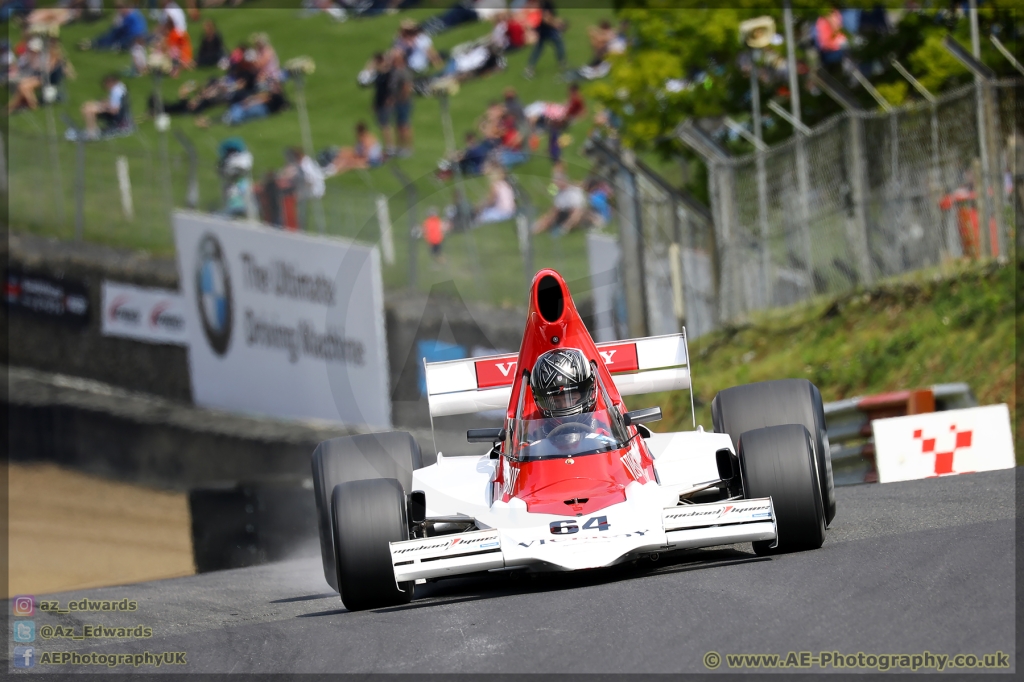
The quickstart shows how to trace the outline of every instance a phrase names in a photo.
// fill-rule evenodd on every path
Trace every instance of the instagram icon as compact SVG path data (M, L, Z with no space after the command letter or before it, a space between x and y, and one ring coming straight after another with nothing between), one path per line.
M34 596L28 595L23 595L19 596L15 596L12 601L13 605L13 615L17 617L22 617L31 616L34 614L35 606Z

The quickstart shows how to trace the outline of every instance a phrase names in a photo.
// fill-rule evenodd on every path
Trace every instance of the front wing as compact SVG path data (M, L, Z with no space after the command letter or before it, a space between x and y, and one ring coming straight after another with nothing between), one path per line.
M503 529L499 528L389 543L396 582L445 577L469 573L522 567L537 570L577 570L610 566L642 555L676 550L755 541L777 541L777 530L773 506L770 497L717 503L684 505L661 509L660 515L626 527L580 519L580 524L566 521L531 527Z

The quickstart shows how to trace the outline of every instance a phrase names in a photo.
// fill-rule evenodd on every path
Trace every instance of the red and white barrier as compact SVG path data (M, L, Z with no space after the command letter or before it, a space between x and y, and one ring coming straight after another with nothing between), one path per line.
M883 483L1010 468L1015 467L1015 457L1008 406L1004 404L994 405L874 420L872 424L879 482Z

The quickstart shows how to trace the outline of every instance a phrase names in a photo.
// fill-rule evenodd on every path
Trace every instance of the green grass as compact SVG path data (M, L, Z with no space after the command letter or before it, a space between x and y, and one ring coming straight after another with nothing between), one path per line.
M980 404L1006 403L1016 420L1015 324L1024 324L1023 311L1015 311L1015 277L1022 273L1010 266L972 264L938 272L920 273L878 286L758 316L751 323L706 335L690 342L698 424L711 429L710 404L717 390L744 383L783 378L807 378L820 388L825 401L951 382L968 382ZM692 429L688 393L650 395L648 402L661 405L666 417L657 430ZM1023 463L1021 443L1017 444L1018 463ZM1020 425L1014 422L1014 433L1020 438Z
M337 24L324 14L300 19L296 9L273 9L273 0L254 0L240 10L212 9L202 12L217 23L229 48L256 31L267 31L282 61L301 54L313 57L317 71L307 80L306 93L314 148L352 145L356 121L372 122L370 89L359 88L354 77L374 51L388 48L402 18L422 20L440 10L424 9ZM86 146L84 237L89 240L169 254L173 252L168 205L183 206L186 193L187 156L172 135L163 141L148 120L135 136ZM10 228L69 239L74 236L76 147L64 141L61 111L80 121L80 104L103 95L99 82L103 74L127 68L129 56L75 50L75 44L104 30L105 22L65 27L60 37L79 76L68 86L67 99L55 108L56 149L50 142L48 112L21 113L9 119ZM525 279L512 223L481 228L470 238L454 234L446 246L449 261L444 268L432 268L424 248L419 248L418 287L426 292L433 282L453 278L466 298L519 305ZM374 211L376 195L387 195L396 239L396 263L384 269L387 288L407 286L409 273L407 203L401 184L388 166L366 172L351 173L328 180L328 194L324 199L328 233L375 241L379 233ZM171 124L190 139L199 152L200 208L211 209L219 202L220 186L215 171L216 146L227 136L241 135L255 156L255 177L284 164L284 148L301 144L298 110L294 107L276 116L230 129L217 121L208 131L194 127L192 117L174 117ZM558 80L553 50L548 46L540 60L535 79L527 82L521 75L529 53L525 50L509 55L507 71L465 84L449 105L457 141L474 126L489 100L500 99L505 86L516 86L522 101L564 101L567 86ZM412 120L417 152L399 163L402 172L416 183L419 219L428 207L452 203L452 188L431 178L437 162L445 153L438 100L417 97ZM561 239L539 238L534 245L536 267L557 266L572 280L587 275L583 234L571 234ZM569 64L580 65L590 57L585 27L611 11L566 9L562 13L572 24L565 37ZM514 169L541 211L549 205L550 160L543 154ZM122 216L114 164L117 156L128 157L135 210L133 221ZM579 151L591 123L581 120L569 130L574 142L563 154L572 176L582 178L589 165ZM439 50L483 35L492 25L477 23L456 28L434 39ZM147 77L127 79L135 115L143 113L154 81ZM184 72L179 79L165 79L160 90L165 99L176 99L177 88L188 78L202 82L216 71ZM469 182L471 201L486 193L486 183ZM199 22L190 22L190 34L197 49L201 28ZM221 108L210 113L215 122Z
M273 0L255 0L242 9L204 9L203 17L214 18L229 48L257 31L266 31L283 62L302 53L316 60L316 72L307 79L306 96L314 148L352 144L357 120L373 124L370 89L357 87L355 76L374 52L388 47L402 18L424 19L440 10L422 9L337 23L325 14L301 18L297 10L273 8ZM187 159L182 146L170 135L165 142L150 121L143 121L136 136L85 145L84 236L86 240L168 254L174 253L168 206L183 206L186 191ZM48 112L25 113L9 118L10 227L68 240L75 237L75 146L63 140L62 112L81 122L79 110L83 101L103 96L98 82L104 73L126 69L130 58L124 54L79 51L74 47L82 38L93 37L106 28L104 22L66 27L60 37L79 76L69 85L68 98L52 111L57 144L50 143ZM525 282L512 222L477 229L472 236L453 235L445 246L447 263L433 268L422 244L417 250L418 290L427 291L433 283L453 279L465 298L521 307ZM409 221L406 195L389 165L371 171L350 173L329 179L325 208L329 233L375 243L380 236L374 205L378 194L388 197L395 238L396 264L384 267L385 286L390 289L409 286ZM199 153L200 209L213 210L220 200L220 185L215 172L216 145L227 136L240 135L254 152L256 177L284 164L284 148L301 143L297 108L231 129L217 122L222 109L210 112L211 129L196 128L191 117L174 117L171 123L195 144ZM561 101L566 97L566 85L558 81L553 51L547 46L534 81L521 78L528 50L510 53L506 72L467 83L451 100L453 127L457 140L474 127L489 100L500 99L506 86L515 86L523 103L538 100ZM417 97L413 117L417 154L397 164L417 186L419 220L429 206L453 204L452 183L438 183L431 175L445 150L437 99ZM544 236L535 241L535 267L555 266L572 280L588 275L583 233L572 233L558 241ZM564 9L571 26L564 39L570 65L582 65L590 56L586 27L612 12L608 9ZM517 176L541 211L549 206L550 160L543 154L514 169ZM574 140L563 154L572 177L583 178L589 165L579 151L591 123L582 120L568 130ZM114 162L120 155L129 160L135 216L131 221L122 214ZM434 44L441 50L483 35L491 25L479 22L437 36ZM136 117L144 112L146 99L153 89L152 78L126 79ZM176 98L177 87L187 79L202 83L217 71L184 72L179 79L165 79L161 88L164 99ZM475 179L466 185L472 202L486 194L486 183ZM188 30L198 50L201 25L191 21ZM294 84L288 90L294 102Z

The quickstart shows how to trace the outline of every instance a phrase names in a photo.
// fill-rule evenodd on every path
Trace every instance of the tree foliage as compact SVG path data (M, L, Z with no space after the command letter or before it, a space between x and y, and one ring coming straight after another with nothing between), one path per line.
M781 5L766 10L762 1L734 0L727 9L696 5L680 6L679 0L651 0L618 7L617 15L631 24L631 49L615 59L609 78L592 84L588 92L622 119L624 143L639 148L679 151L670 134L682 120L730 116L740 121L750 119L750 79L740 66L748 48L740 42L738 27L743 20L766 15L774 18L779 33L783 33ZM895 57L935 95L971 80L971 74L943 46L942 41L948 33L966 47L970 48L970 26L967 17L958 10L931 9L905 12L889 34L851 41L851 56L890 103L899 104L918 95L889 63ZM1000 74L1016 75L1011 66L986 37L998 32L1011 51L1017 51L1015 36L1022 35L1022 14L1010 0L986 1L980 13L982 59ZM790 126L772 117L766 106L770 98L789 108L788 80L778 79L760 85L766 141L770 143L791 135ZM809 87L806 75L801 75L802 120L811 126L841 110L826 94ZM793 2L797 26L811 24L828 9L821 3ZM847 86L867 109L878 105L856 84ZM809 40L798 33L798 61L807 63ZM738 152L750 152L750 146L740 140L724 140ZM877 4L868 0L853 0L844 6L869 8ZM784 57L786 46L772 48Z

